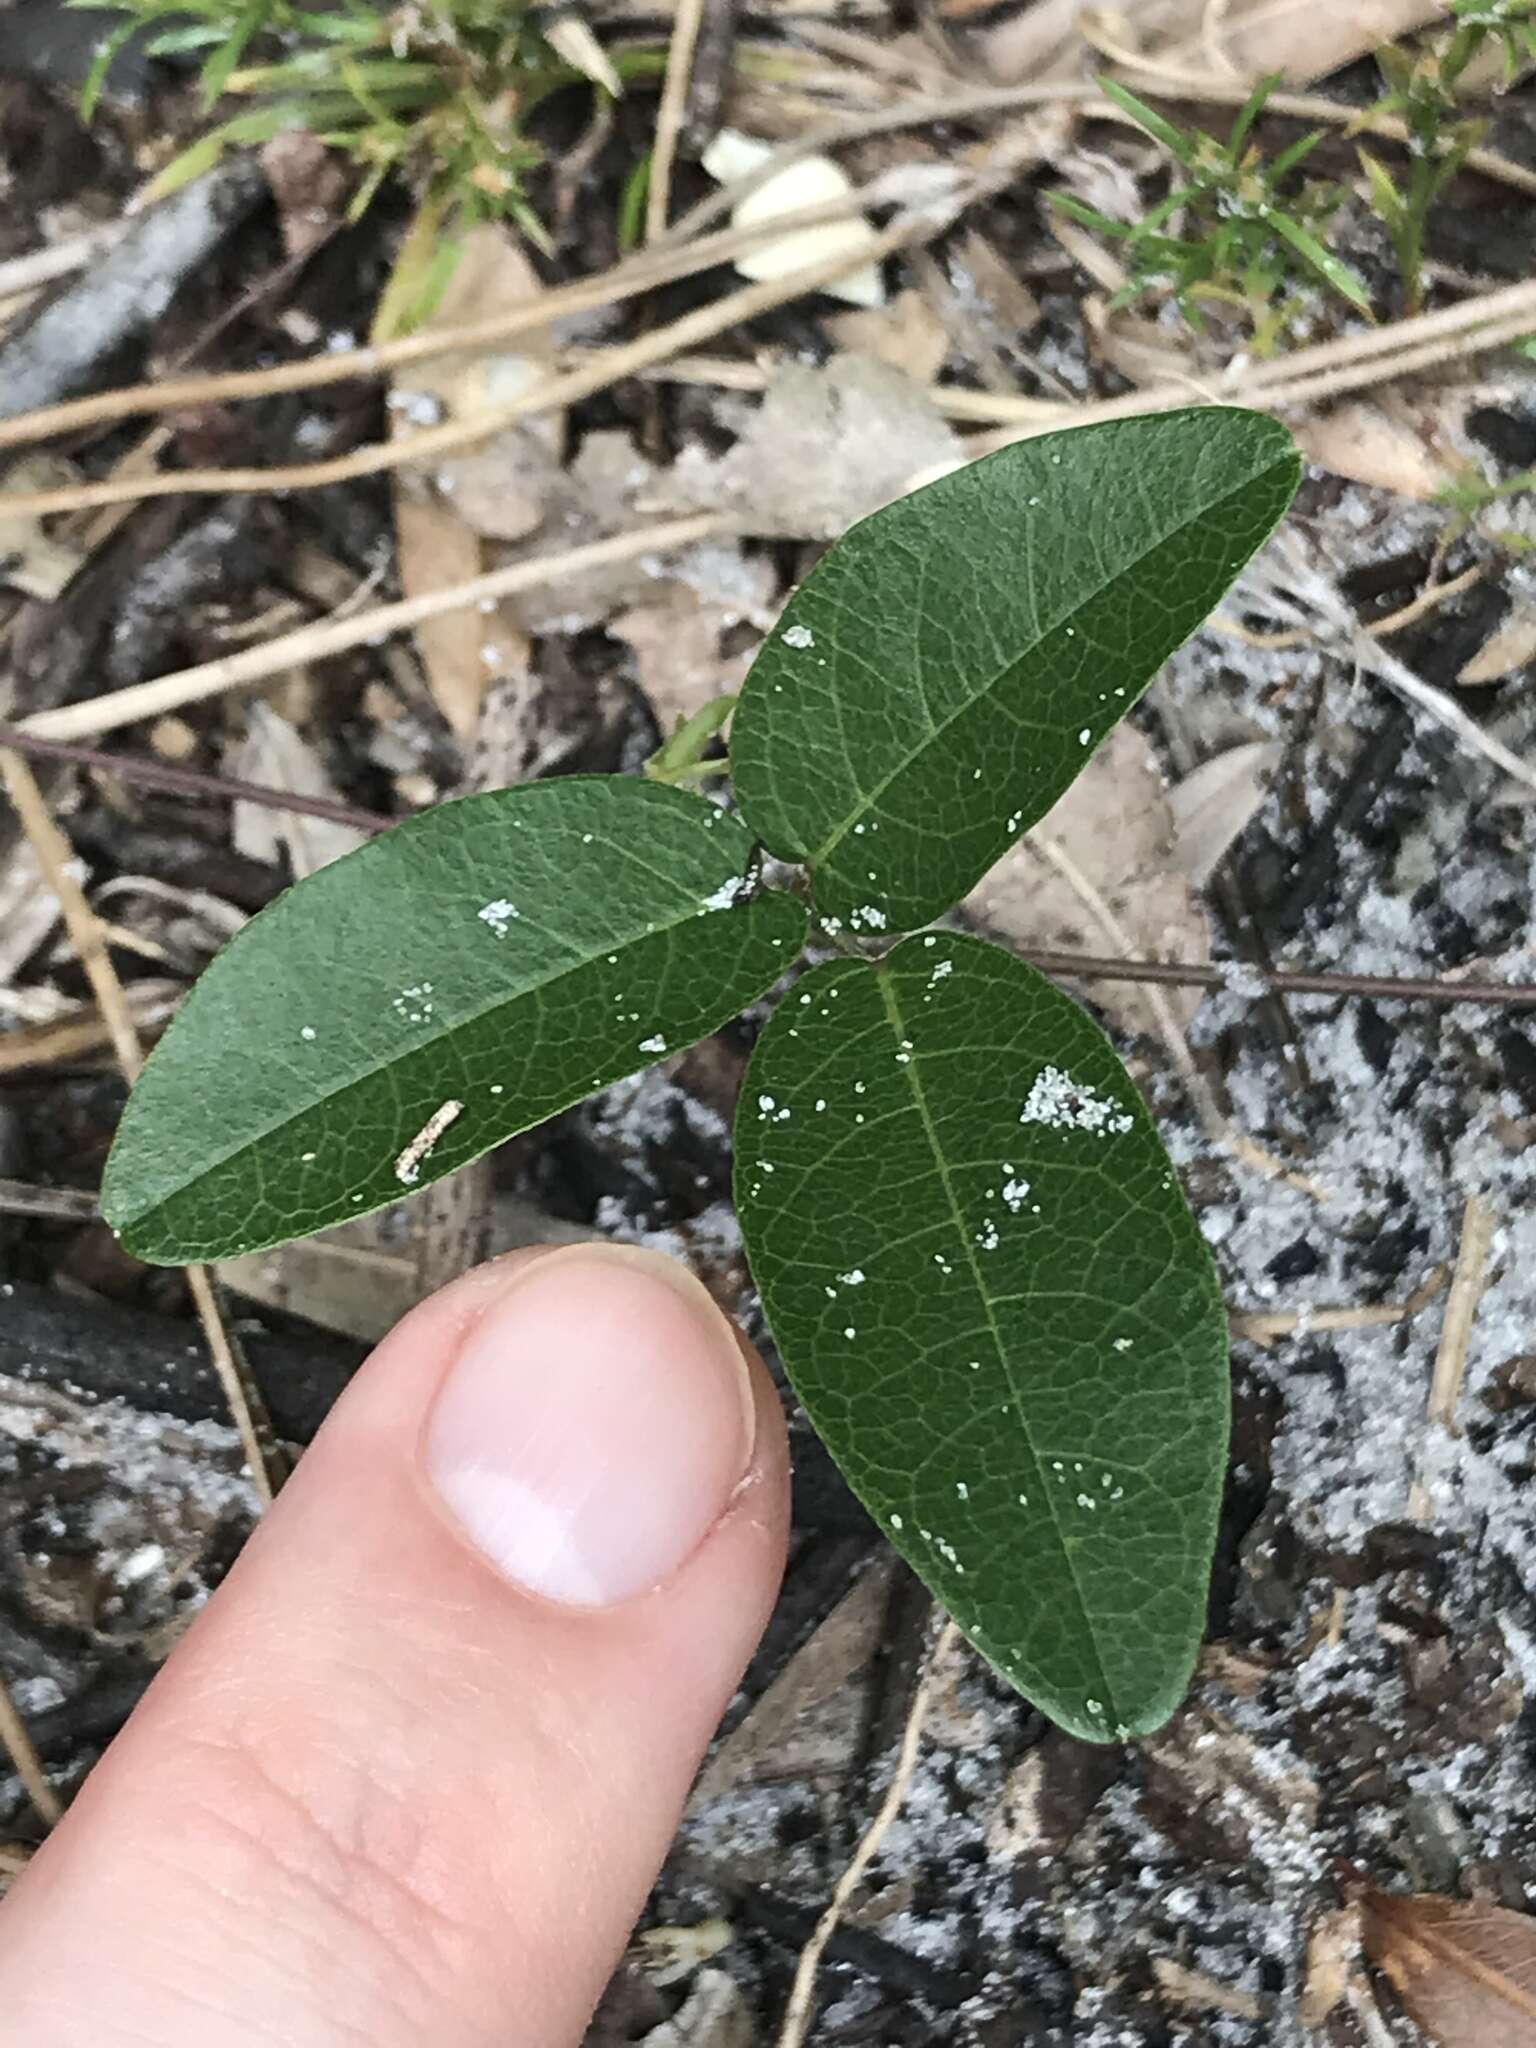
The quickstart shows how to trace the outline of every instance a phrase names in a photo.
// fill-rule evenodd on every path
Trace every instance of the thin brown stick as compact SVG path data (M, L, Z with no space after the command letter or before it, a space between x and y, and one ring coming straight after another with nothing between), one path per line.
M1459 1250L1433 1373L1428 1406L1428 1420L1455 1434L1455 1414L1464 1377L1473 1322L1483 1290L1496 1219L1490 1206L1475 1192L1466 1199Z
M1381 639L1400 631L1484 579L1488 573L1488 564L1475 562L1471 567L1450 580L1429 584L1411 601L1392 613L1363 625L1363 630L1373 638ZM1267 651L1281 651L1316 643L1316 634L1304 626L1273 633L1253 632L1237 620L1223 614L1215 614L1208 624L1252 647Z
M706 237L700 232L795 161L860 139L907 128L999 115L1066 100L1114 112L1091 80L1058 80L926 96L826 125L775 151L758 169L707 197L670 227L663 242L607 272L542 294L537 305L497 317L260 371L171 380L111 391L0 421L0 447L40 439L132 415L312 388L358 376L376 377L420 360L490 347L551 318L612 303L720 263L762 241L859 210L878 196L874 189ZM1341 126L1359 122L1359 110L1318 96L1281 92L1268 101L1269 111ZM1420 323L1400 322L1267 365L1271 377L1289 373L1315 355L1358 348L1374 354L1398 344L1384 338ZM1473 150L1468 165L1527 194L1536 195L1536 173L1487 150ZM1240 104L1250 88L1241 80L1190 77L1180 80L1179 96L1221 104ZM1131 72L1125 81L1152 97L1171 97L1166 82ZM1372 120L1368 132L1405 142L1407 130L1393 117ZM1421 323L1462 317L1461 307L1419 317ZM1333 353L1334 362L1353 358Z
M8 1753L30 1801L44 1823L51 1829L63 1817L63 1805L44 1769L40 1757L4 1678L0 1674L0 1742Z
M122 237L131 223L121 220L68 239L50 244L0 263L0 301L5 301L38 289L78 270L93 262Z
M1044 972L1092 980L1144 981L1246 993L1250 983L1259 996L1278 994L1360 998L1525 1008L1536 1006L1536 984L1424 977L1399 977L1341 972L1302 972L1267 970L1236 962L1207 965L1024 949L1020 955Z
M299 665L316 662L415 627L423 621L521 592L585 570L676 548L726 531L730 523L719 513L698 513L667 521L571 549L514 563L464 583L298 629L263 646L251 648L69 706L29 716L19 729L45 738L71 740L106 731L263 681Z
M99 394L0 423L0 447L102 423L136 412L164 410L310 388L359 375L376 376L422 359L489 347L551 317L613 302L721 262L769 237L845 215L877 197L874 186L833 201L688 242L687 238L792 162L845 141L931 122L1007 112L1065 97L1093 104L1097 89L1088 81L995 88L917 100L828 126L775 152L762 168L715 193L667 231L665 248L654 248L602 275L543 294L538 305L486 320L257 372L182 379ZM1455 307L1285 357L1255 370L1257 382L1288 378L1324 361L1335 364L1402 346L1414 335L1426 338L1448 322L1459 327L1474 317L1467 307ZM1269 102L1275 111L1340 122L1357 118L1357 111L1314 96L1280 94ZM1229 80L1203 80L1204 96L1231 104L1241 93ZM1536 174L1502 163L1496 174L1536 194ZM1495 317L1501 294L1494 293L1483 317ZM1378 132L1395 133L1390 122Z
M1265 970L1242 962L1206 964L1025 948L1018 955L1045 973L1087 981L1125 981L1248 993L1250 984L1256 995L1276 994L1516 1008L1536 1007L1536 984L1436 977L1399 977L1331 971ZM127 780L212 798L251 801L275 810L320 816L372 835L388 830L402 821L355 807L302 797L272 786L176 768L87 746L48 740L24 727L0 724L0 744L40 758L64 760Z
M1496 1219L1491 1206L1475 1192L1466 1198L1457 1257L1433 1369L1426 1416L1428 1426L1456 1436L1456 1411L1464 1381L1473 1326L1484 1290ZM1421 1469L1410 1487L1409 1516L1416 1521L1433 1520L1436 1506Z
M101 749L44 738L23 728L0 722L0 747L11 748L29 756L67 762L135 784L194 797L247 802L293 814L311 816L373 834L388 829L396 820L336 800L297 794L239 778L171 765L138 757L116 755Z
M883 1801L836 1884L829 1903L799 1957L791 1993L776 2048L802 2048L811 2016L817 1971L824 1951L906 1797L918 1759L922 1736L931 1705L937 1670L960 1634L955 1623L948 1619L937 1637L923 1667L905 1723L895 1767Z
M699 33L704 13L704 0L677 0L666 70L656 118L646 210L646 240L657 243L666 230L677 147L684 120Z
M80 1005L63 1017L0 1032L0 1078L43 1068L54 1068L89 1059L112 1044L108 1027L94 1006ZM141 1032L158 1030L174 1012L182 991L163 982L135 982L129 994L129 1007Z
M1273 413L1315 404L1321 400L1407 376L1471 354L1482 353L1524 336L1536 318L1536 286L1517 288L1529 293L1528 303L1493 320L1472 321L1402 353L1352 358L1337 368L1285 382L1265 381L1274 364L1252 365L1235 377L1225 372L1148 387L1106 400L1061 408L1054 420L1042 418L1036 424L974 436L967 443L967 455L973 458L1029 438L1054 426L1094 424L1171 409L1194 402L1242 404Z
M0 775L39 863L44 880L58 898L65 925L108 1030L116 1058L130 1084L137 1078L143 1060L138 1036L120 984L111 964L101 926L73 872L73 850L55 823L28 764L13 751L0 753Z
M1269 1178L1280 1178L1321 1202L1329 1195L1313 1178L1293 1169L1236 1127L1222 1109L1210 1085L1194 1058L1186 1034L1158 984L1148 982L1143 989L1143 1002L1211 1142L1230 1157ZM1130 943L1125 927L1100 890L1059 842L1037 829L1029 841L1075 892L1090 918L1112 945L1129 953Z
M1057 79L920 97L830 123L780 147L751 174L701 201L672 224L667 241L679 243L702 231L791 164L854 142L919 126L966 121L1041 105L1080 104L1087 113L1121 114L1092 79ZM1272 94L1265 105L1268 112L1352 128L1405 144L1409 138L1405 124L1394 115L1362 120L1361 110L1319 95L1282 91ZM1250 96L1252 81L1188 75L1173 92L1168 83L1137 70L1121 74L1121 81L1147 98L1239 106ZM1467 167L1523 192L1536 195L1536 173L1493 151L1475 148L1466 159Z
M99 1214L97 1198L87 1191L62 1187L51 1187L27 1183L0 1177L0 1213L69 1221L90 1221Z
M1404 1303L1342 1308L1316 1308L1308 1306L1293 1310L1271 1311L1232 1311L1228 1317L1232 1335L1266 1346L1278 1337L1388 1326L1412 1319L1445 1289L1446 1277L1442 1268L1434 1273Z
M73 852L52 817L27 761L13 750L0 750L0 772L46 882L58 899L65 925L109 1032L116 1061L131 1085L142 1068L143 1054L134 1020L108 950L102 926L72 871ZM258 1396L243 1367L219 1308L206 1267L188 1267L186 1271L210 1353L236 1423L255 1489L264 1506L274 1498L276 1481L275 1447Z

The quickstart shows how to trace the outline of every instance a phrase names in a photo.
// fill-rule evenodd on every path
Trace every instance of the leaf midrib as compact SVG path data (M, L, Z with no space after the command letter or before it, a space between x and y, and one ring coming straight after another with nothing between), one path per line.
M1043 1456L1036 1446L1028 1418L1028 1410L1011 1365L971 1237L954 1191L947 1164L927 1102L920 1075L921 1056L908 1030L894 989L894 973L888 960L872 965L887 1018L899 1047L906 1042L913 1047L904 1071L944 1193L961 1250L983 1308L999 1365L1011 1393L1023 1437L1036 1468L1037 1489L1045 1501L1060 1552L1075 1594L1101 1681L1103 1701L1111 1728L1124 1721L1108 1677L1098 1632L1047 1481Z
M308 1116L313 1115L400 1062L483 1020L504 1006L543 994L570 976L592 967L600 954L594 953L552 972L510 994L503 993L460 1016L433 1037L425 1038L404 1051L382 1056L324 1094L313 1098L298 1112L276 1118L253 1135L247 1135L190 1178L179 1183L143 1209L113 1225L122 1232L143 1224L171 1201L194 1192L228 1164ZM600 952L624 951L654 937L675 934L701 915L696 907L685 915L624 940L605 942ZM740 908L750 910L752 904L786 892L769 889L748 899Z
M1048 638L1092 608L1117 584L1168 542L1221 511L1223 507L1282 465L1275 459L1167 531L1049 623L1039 628L1026 647L990 676L985 683L938 722L850 811L820 847L799 857L813 869L835 851L857 823L864 820L894 782L942 738L949 728L983 701Z

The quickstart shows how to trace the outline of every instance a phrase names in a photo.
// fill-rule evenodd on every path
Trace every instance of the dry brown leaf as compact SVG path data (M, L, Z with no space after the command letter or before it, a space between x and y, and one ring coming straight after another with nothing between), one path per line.
M439 464L433 474L438 488L453 501L462 518L487 537L510 542L525 539L543 524L548 495L560 464L565 438L564 414L539 414ZM517 397L555 364L552 330L539 327L519 336L516 351L447 358L412 371L411 384L435 398L449 417L464 418ZM541 296L543 287L520 242L507 229L482 226L471 235L432 324L455 325L491 318L522 307Z
M943 324L921 291L909 288L898 293L886 306L876 309L857 309L830 317L824 324L839 348L883 361L921 385L933 383L949 351L949 339Z
M871 1565L777 1676L743 1720L720 1745L699 1776L689 1800L686 1815L695 1816L736 1787L762 1781L822 1774L845 1763L859 1732L859 1700L850 1682L871 1660L879 1649L888 1613L894 1561L886 1559ZM848 1710L830 1732L823 1724L823 1713L840 1705Z
M345 212L352 182L342 158L328 149L312 132L291 128L270 139L259 152L259 159L277 209L279 228L286 254L291 258L303 256L318 247L334 232Z
M1212 955L1207 915L1178 860L1173 816L1160 768L1149 744L1136 728L1121 724L1088 763L1077 780L1036 830L1059 847L1106 901L1142 955L1206 965ZM964 902L968 912L1001 937L1023 948L1105 953L1110 946L1075 890L1026 837L1005 855ZM1143 1001L1133 984L1102 983L1094 986L1092 1000L1123 1028L1140 1032L1148 1025ZM1168 990L1176 1015L1187 1024L1202 998L1199 991Z
M378 1214L295 1243L219 1263L218 1278L232 1290L268 1308L298 1315L320 1327L372 1342L379 1341L422 1296L411 1214L417 1196ZM494 1206L491 1249L493 1254L529 1244L580 1242L595 1233L550 1217L513 1197L499 1196Z
M977 304L1005 343L1012 343L1033 330L1042 318L1038 299L1014 268L978 229L968 230L951 261L957 278L967 278Z
M710 458L692 444L657 484L667 509L740 507L755 535L834 539L856 521L905 493L918 473L955 465L963 454L961 440L937 412L928 393L889 364L847 352L822 368L787 362L778 371L738 442L723 458Z
M1196 2012L1207 2011L1226 2012L1245 2019L1258 2019L1263 2008L1256 1996L1224 1983L1205 1973L1182 1965L1170 1958L1157 1957L1152 1960L1153 1974L1166 2001L1181 2010Z
M1422 501L1434 500L1444 486L1444 466L1434 458L1422 435L1367 401L1344 401L1324 415L1297 423L1292 430L1307 459L1335 475Z
M473 608L456 610L418 625L415 635L432 694L452 730L462 741L473 739L486 691L493 678L516 671L527 659L527 641L503 607L488 615ZM407 597L476 578L488 566L481 537L463 521L451 504L429 489L424 494L415 479L401 475L394 491L397 555L402 593Z
M1444 12L1443 0L1355 0L1351 6L1325 7L1316 0L1231 0L1218 11L1206 0L1128 0L1118 9L1089 6L1085 0L1038 0L1036 4L1001 21L975 38L975 50L990 75L1005 84L1025 79L1070 76L1083 70L1091 56L1081 32L1084 15L1101 17L1118 49L1139 51L1204 76L1223 68L1251 81L1278 70L1292 83L1310 83L1433 21ZM949 12L957 17L979 9L968 0L954 0Z
M1507 1909L1428 1894L1392 1895L1371 1888L1362 1900L1362 1940L1367 1955L1388 1977L1410 2016L1442 2048L1536 2048L1536 1919Z
M1492 683L1536 660L1536 604L1517 602L1501 625L1459 671L1457 682L1464 687Z
M1445 0L1353 0L1349 6L1328 7L1315 0L1234 0L1222 13L1216 32L1217 49L1242 77L1254 80L1279 71L1290 84L1309 84L1419 30L1446 14ZM1192 70L1208 74L1213 63L1206 39L1210 0L1188 0L1183 11L1191 17L1185 37L1166 53L1172 60L1186 60Z
M1279 741L1256 741L1234 746L1200 764L1167 792L1175 829L1175 858L1194 887L1203 889L1224 856L1262 806L1284 750Z
M366 835L348 825L237 799L233 807L232 837L236 850L248 858L273 864L286 852L294 880L303 879L334 859L363 845ZM327 774L314 747L290 723L258 699L247 706L247 735L234 751L229 770L235 777L302 796L339 799L339 793Z
M697 593L684 583L669 581L657 587L656 601L628 609L611 620L609 632L629 644L634 653L637 678L664 732L670 732L678 720L688 718L717 696L738 690L756 652L754 648L728 658L720 653L720 639L723 622L720 612L703 604Z
M721 694L738 691L756 654L755 643L731 655L722 654L722 635L745 623L764 633L774 621L777 575L766 555L746 555L732 542L697 550L680 566L692 573L651 583L644 600L613 617L608 632L631 645L635 658L637 678L665 732Z
M394 495L400 581L405 596L471 579L493 565L483 540L520 541L539 529L557 479L564 424L561 416L543 414L423 472L406 467L396 473ZM417 628L416 638L433 696L460 740L473 739L487 688L493 679L526 671L530 650L518 611L504 604L488 614L472 610L444 615ZM519 338L519 353L446 358L416 366L390 396L392 425L396 434L444 418L466 419L524 390L553 358L552 336L541 328ZM523 306L543 289L522 248L506 229L486 225L471 233L430 327L479 320Z
M1308 1934L1305 1976L1300 2005L1300 2015L1304 2028L1320 2029L1345 1995L1360 1938L1359 1915L1352 1906L1321 1914Z

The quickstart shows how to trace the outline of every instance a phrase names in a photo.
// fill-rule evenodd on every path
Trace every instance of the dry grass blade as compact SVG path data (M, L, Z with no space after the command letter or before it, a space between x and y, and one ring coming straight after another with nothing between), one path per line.
M668 54L666 71L656 119L649 184L646 197L646 241L656 243L666 231L677 146L683 126L699 33L705 11L705 0L678 0Z
M771 221L729 228L684 244L649 250L603 273L544 292L538 303L451 327L433 328L382 343L335 351L256 371L240 371L162 379L65 402L0 421L0 448L45 439L137 415L168 412L317 388L355 378L374 378L454 355L487 352L553 320L612 305L729 262L740 253L794 229L844 219L877 200L882 186L876 181L843 197L787 212Z
M62 491L20 493L7 497L6 512L27 517L157 497L309 489L391 471L404 463L422 463L483 442L502 427L593 395L616 381L815 291L865 263L877 264L898 251L941 231L959 200L902 219L871 240L856 256L845 252L726 296L575 370L539 380L519 396L468 419L426 429L400 441L366 445L343 456L317 462L272 467L188 470L155 477L111 479Z
M66 1016L0 1032L0 1077L89 1062L111 1046L111 1031L95 1006L83 1006ZM135 982L130 997L130 1010L140 1031L158 1030L174 1012L181 992L180 985L163 982Z
M1473 1326L1483 1294L1496 1221L1492 1208L1474 1193L1466 1199L1459 1248L1434 1365L1427 1408L1427 1423L1451 1435L1457 1434L1456 1413L1465 1377ZM1427 1522L1435 1517L1435 1500L1424 1477L1416 1477L1410 1489L1409 1512L1413 1520Z
M894 1772L881 1805L837 1883L831 1899L801 1953L776 2048L801 2048L811 2019L816 1977L823 1953L905 1799L919 1755L921 1740L933 1697L936 1673L960 1635L955 1622L946 1620L926 1660L906 1720Z
M1142 990L1146 1010L1160 1036L1213 1145L1232 1158L1269 1178L1280 1178L1318 1201L1329 1200L1328 1192L1314 1178L1294 1170L1232 1125L1221 1109L1210 1086L1194 1058L1184 1030L1160 986L1149 982ZM1111 905L1061 845L1038 829L1029 837L1046 861L1060 873L1081 900L1088 913L1118 952L1131 953L1129 937Z
M20 728L30 736L67 741L87 737L263 681L289 670L413 628L428 619L531 589L565 575L682 546L724 532L727 523L716 513L684 516L559 553L521 561L456 586L298 629L271 642L50 712L35 714Z
M1305 554L1295 531L1284 531L1243 581L1257 606L1309 633L1384 682L1450 732L1467 750L1492 762L1524 788L1536 794L1536 769L1473 720L1454 699L1420 678L1367 631L1334 583Z
M1309 1305L1293 1310L1259 1311L1233 1311L1228 1318L1232 1335L1266 1347L1280 1337L1390 1326L1412 1319L1443 1291L1446 1281L1443 1269L1435 1271L1406 1302L1343 1308L1319 1308Z
M49 1780L21 1715L15 1704L4 1678L0 1676L0 1743L8 1753L30 1801L41 1819L51 1828L62 1818L63 1805Z
M1363 1900L1362 1929L1365 1952L1390 1980L1412 2019L1444 2048L1536 2048L1536 1919L1506 1909L1426 1894L1399 1897L1371 1889Z
M1455 1432L1455 1418L1466 1366L1472 1328L1483 1291L1495 1226L1494 1212L1481 1197L1473 1193L1466 1201L1460 1244L1435 1365L1428 1408L1429 1420L1448 1431Z
M104 928L74 876L72 850L54 822L28 763L14 751L0 749L0 773L48 883L58 898L64 921L106 1025L118 1066L131 1085L141 1071L143 1054L133 1016L108 951ZM254 1486L264 1505L270 1505L282 1475L282 1464L261 1399L251 1382L225 1322L206 1268L188 1267L188 1281L215 1367L237 1427Z
M55 242L0 263L0 303L31 292L81 269L104 253L126 230L127 222L119 222L79 235Z

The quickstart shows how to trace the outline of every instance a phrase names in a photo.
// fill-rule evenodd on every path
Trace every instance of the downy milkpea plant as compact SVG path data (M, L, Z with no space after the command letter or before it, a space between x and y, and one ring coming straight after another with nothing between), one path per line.
M207 1261L267 1247L381 1207L625 1075L696 1041L784 984L750 1060L736 1122L736 1194L750 1263L791 1381L852 1487L986 1659L1065 1728L1100 1741L1155 1728L1181 1699L1201 1632L1228 1430L1227 1324L1214 1268L1147 1110L1107 1038L1079 1005L1001 947L934 925L1059 797L1173 650L1204 619L1289 505L1300 463L1284 429L1248 412L1210 407L1087 427L1014 445L913 494L852 528L794 594L744 685L730 741L735 807L639 777L569 777L468 797L415 818L293 887L242 931L199 981L133 1090L107 1170L102 1207L130 1251L154 1262ZM759 849L795 866L789 886L766 885ZM791 974L810 936L835 956Z

